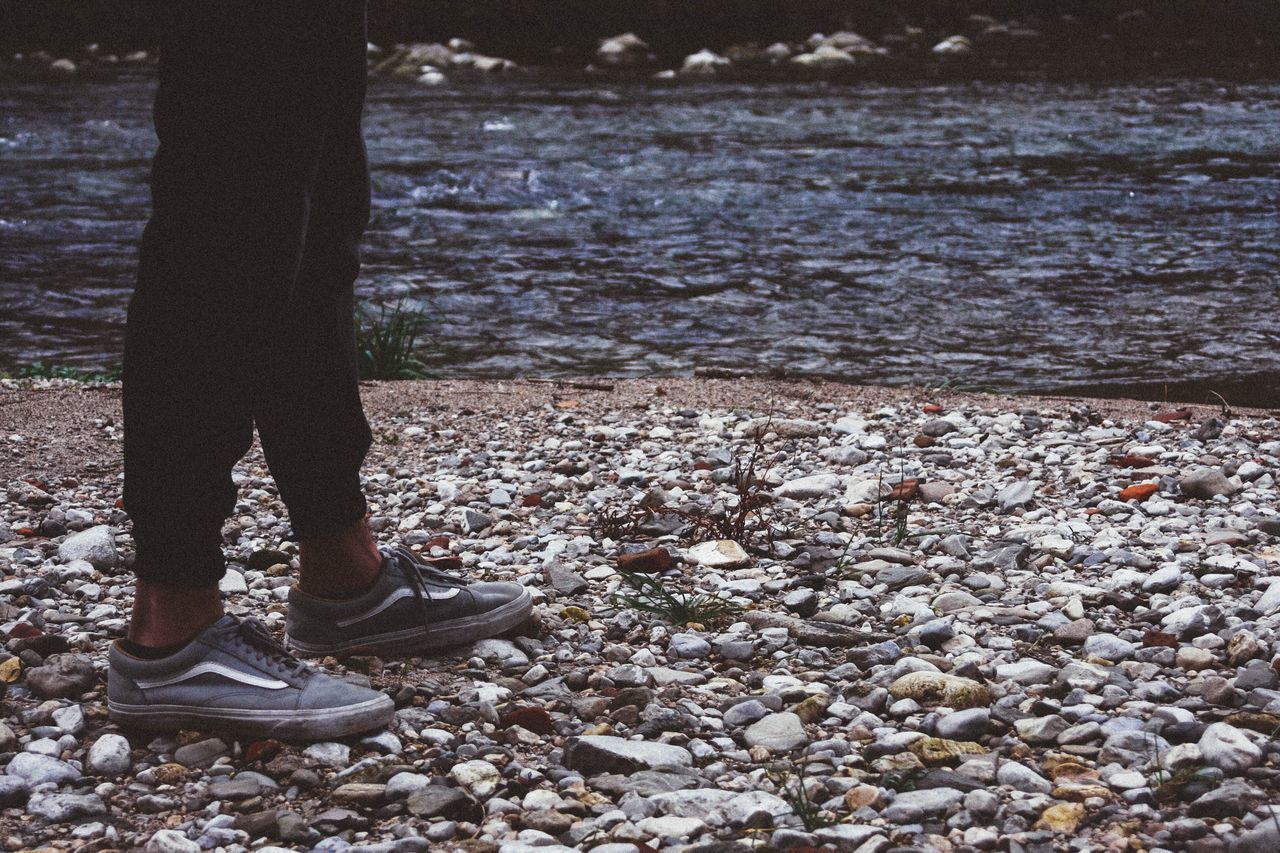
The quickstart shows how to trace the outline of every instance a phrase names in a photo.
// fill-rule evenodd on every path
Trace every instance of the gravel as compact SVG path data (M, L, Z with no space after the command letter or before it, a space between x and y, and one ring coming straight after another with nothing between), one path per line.
M89 843L96 849L197 850L344 849L616 850L721 843L874 851L1027 849L1275 850L1280 692L1272 663L1280 656L1279 421L1266 413L1193 410L1192 419L1156 419L1159 407L1129 402L987 397L809 383L637 380L617 383L394 383L365 388L375 440L365 471L373 527L384 540L460 559L471 576L525 583L535 592L537 625L428 659L357 656L325 664L393 695L399 709L390 730L337 743L285 744L196 731L157 736L117 730L105 716L105 646L126 629L133 544L119 498L119 390L64 382L0 383L0 459L5 483L0 550L0 680L6 685L0 733L0 837L7 849ZM288 568L298 557L276 489L256 448L235 471L241 500L223 532L232 570L223 586L228 608L282 631ZM699 599L684 624L625 604L619 566ZM745 517L734 470L758 453ZM797 814L801 786L814 813Z

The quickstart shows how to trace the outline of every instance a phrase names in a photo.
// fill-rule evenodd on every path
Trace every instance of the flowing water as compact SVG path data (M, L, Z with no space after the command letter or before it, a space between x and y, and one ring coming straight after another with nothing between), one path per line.
M1057 389L1178 396L1220 390L1235 402L1280 406L1280 85L1151 80L1140 84L963 84L940 86L706 85L670 88L507 82L439 90L381 83L370 91L366 128L374 171L375 200L360 289L369 298L417 300L437 318L427 359L441 374L465 376L662 375L704 368L817 374L850 381L943 383L1017 391ZM0 99L0 369L35 360L100 368L118 361L138 235L147 215L146 172L152 145L149 80L68 86L9 85Z

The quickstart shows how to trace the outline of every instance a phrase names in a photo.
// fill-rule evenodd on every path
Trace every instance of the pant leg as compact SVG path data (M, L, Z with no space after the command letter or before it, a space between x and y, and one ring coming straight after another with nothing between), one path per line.
M152 173L153 214L143 235L138 280L129 308L125 355L125 507L133 519L139 578L188 586L214 585L224 571L219 528L236 503L230 470L251 444L254 400L273 373L271 338L284 324L293 301L334 92L329 84L338 0L185 0L169 4L154 117L159 142Z
M333 45L330 112L310 207L310 215L294 294L278 333L272 336L272 356L261 394L254 400L254 416L268 464L287 506L295 536L306 538L333 532L362 518L367 507L358 475L372 438L360 401L354 323L354 285L360 266L360 242L370 212L370 189L362 122L367 75L365 10L363 1L343 0L339 4L339 36Z

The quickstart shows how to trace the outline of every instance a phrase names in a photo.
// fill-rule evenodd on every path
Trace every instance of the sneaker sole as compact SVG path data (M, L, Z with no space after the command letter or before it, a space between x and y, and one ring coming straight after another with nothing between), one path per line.
M442 622L429 626L418 626L400 631L371 635L343 642L321 644L302 642L286 634L285 641L289 648L303 656L341 655L359 653L391 654L400 656L457 646L496 636L520 625L528 619L532 612L532 596L526 589L521 596L502 606L480 614Z
M394 716L395 706L390 697L381 695L373 699L340 708L286 711L273 710L200 708L184 705L134 705L108 701L109 718L121 726L150 731L171 731L179 729L215 729L234 732L238 734L287 740L323 740L343 737L385 727Z

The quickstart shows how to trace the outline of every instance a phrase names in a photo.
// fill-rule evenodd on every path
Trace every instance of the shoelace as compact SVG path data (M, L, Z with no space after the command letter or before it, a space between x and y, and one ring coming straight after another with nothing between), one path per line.
M304 676L314 671L309 665L295 657L280 643L260 621L252 618L245 618L236 623L234 630L260 662L271 664L281 668L288 676Z
M425 621L430 618L428 603L430 599L428 584L447 587L464 588L471 584L469 580L449 574L438 568L422 561L417 554L402 546L398 546L386 552L387 558L399 569L399 573L406 579L416 599Z

